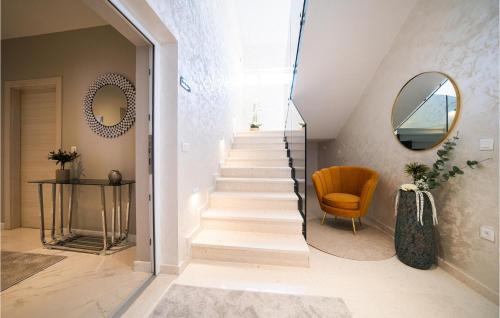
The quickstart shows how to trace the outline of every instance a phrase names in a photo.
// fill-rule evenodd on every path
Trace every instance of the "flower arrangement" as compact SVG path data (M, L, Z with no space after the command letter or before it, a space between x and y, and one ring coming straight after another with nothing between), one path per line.
M437 188L452 178L464 174L464 169L467 167L474 169L482 162L491 159L490 158L479 161L473 160L467 160L465 167L459 167L455 165L449 167L448 164L450 160L449 155L455 148L459 139L458 134L452 138L447 140L437 152L438 158L431 167L421 163L413 162L406 164L404 170L406 174L412 177L412 183L403 185L399 188L404 191L413 191L416 195L416 208L417 220L423 227L424 196L428 196L432 211L432 218L434 226L438 223L437 218L436 209L433 196L429 191ZM395 202L395 213L397 214L398 203L400 194L398 190Z
M253 113L252 120L250 124L250 128L255 130L259 129L259 128L262 124L258 122L257 109L257 105L255 102L253 105Z
M48 157L49 161L50 160L56 161L56 165L61 165L62 170L65 170L65 164L73 161L81 155L76 152L68 152L64 151L60 148L57 152L53 151L49 152Z
M490 159L488 158L480 161L472 160L467 160L465 167L459 167L455 165L448 167L448 164L450 160L449 155L455 148L459 139L458 134L451 139L449 139L443 144L442 148L437 151L438 158L431 167L417 162L413 162L406 164L404 169L405 173L413 178L413 184L417 186L418 190L425 191L436 189L444 183L453 178L459 175L463 175L466 167L473 169L477 167L480 163Z

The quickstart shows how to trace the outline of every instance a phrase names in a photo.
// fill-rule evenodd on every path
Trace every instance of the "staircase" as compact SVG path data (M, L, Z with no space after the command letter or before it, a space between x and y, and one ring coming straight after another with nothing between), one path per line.
M191 242L193 258L235 262L297 266L309 266L309 250L302 234L302 218L298 209L298 199L294 191L294 183L292 179L282 131L242 132L236 135L229 156L221 167L220 174L216 181L216 191L210 195L210 207L202 215L202 230Z

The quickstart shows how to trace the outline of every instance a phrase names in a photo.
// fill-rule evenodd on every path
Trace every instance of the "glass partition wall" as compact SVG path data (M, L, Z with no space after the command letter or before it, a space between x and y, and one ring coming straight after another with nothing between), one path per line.
M306 151L307 127L304 119L297 108L292 98L294 84L298 63L298 55L304 22L306 5L306 0L291 0L291 10L289 40L289 59L292 72L292 77L289 100L285 120L284 139L286 144L289 160L289 164L292 169L292 177L295 183L294 189L299 199L298 204L298 208L304 220L303 227L303 233L306 237L306 192Z
M284 136L286 144L289 160L289 164L292 169L292 177L295 183L294 189L299 199L298 204L298 208L304 220L303 227L303 232L306 236L306 153L306 127L303 119L291 99L289 102Z

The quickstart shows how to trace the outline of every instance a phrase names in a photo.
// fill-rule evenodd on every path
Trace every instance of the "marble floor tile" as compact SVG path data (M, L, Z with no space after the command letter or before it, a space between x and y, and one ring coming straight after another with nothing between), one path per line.
M1 316L10 318L21 317L105 317L112 313L127 297L147 280L150 275L146 273L133 272L132 267L135 251L135 247L120 252L112 255L104 256L56 250L49 250L40 247L39 230L22 228L13 230L3 230L1 236L1 250L9 250L67 256L67 258L6 290L1 293Z
M405 317L470 318L468 317L495 318L499 315L499 307L492 303L450 275L440 268L424 271L409 267L398 261L396 257L381 261L357 261L340 258L320 251L311 247L310 268L299 268L279 266L242 264L205 261L191 262L177 278L160 275L157 282L151 285L151 290L146 289L145 294L140 296L124 317L144 317L151 313L156 304L172 283L205 287L261 291L303 295L339 297L344 300L353 317L387 318L394 317Z

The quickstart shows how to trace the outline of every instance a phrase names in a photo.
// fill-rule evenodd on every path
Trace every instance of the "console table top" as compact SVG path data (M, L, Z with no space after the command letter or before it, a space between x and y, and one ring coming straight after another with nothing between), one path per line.
M57 181L54 179L46 179L44 180L36 180L30 181L27 183L46 184L62 184L83 185L106 186L119 186L123 185L134 184L136 180L123 180L118 184L113 184L107 179L76 179L60 182L62 181Z

